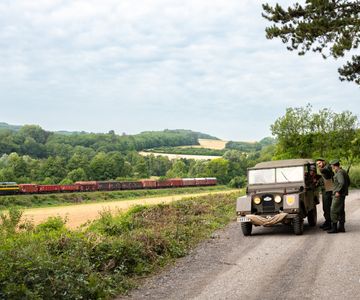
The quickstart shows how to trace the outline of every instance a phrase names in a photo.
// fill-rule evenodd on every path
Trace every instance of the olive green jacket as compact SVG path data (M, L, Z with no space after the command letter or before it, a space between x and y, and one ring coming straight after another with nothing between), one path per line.
M348 195L348 187L347 176L346 171L341 168L334 174L333 180L334 178L334 182L333 193L339 192L342 196L347 195Z

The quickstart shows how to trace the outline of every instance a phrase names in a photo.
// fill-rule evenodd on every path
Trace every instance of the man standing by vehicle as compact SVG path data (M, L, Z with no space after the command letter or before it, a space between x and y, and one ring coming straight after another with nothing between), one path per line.
M318 168L322 176L323 185L322 186L322 199L323 209L325 221L320 227L324 230L328 230L331 229L331 218L330 214L332 201L333 187L333 178L334 172L333 174L332 168L330 164L327 164L325 160L321 158L319 158L316 162Z
M345 220L345 198L348 194L349 178L347 172L340 167L340 163L338 159L331 161L330 163L335 173L334 176L334 180L333 197L331 207L331 214L332 228L327 232L330 233L345 232L345 226L344 228ZM337 224L339 221L339 228L337 228Z

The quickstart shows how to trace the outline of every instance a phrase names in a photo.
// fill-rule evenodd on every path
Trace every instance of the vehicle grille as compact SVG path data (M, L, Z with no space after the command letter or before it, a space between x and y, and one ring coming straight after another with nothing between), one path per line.
M264 195L262 198L263 213L264 212L274 212L275 210L275 206L274 197L271 195ZM271 198L271 200L268 200L268 198ZM264 200L267 199L267 201Z

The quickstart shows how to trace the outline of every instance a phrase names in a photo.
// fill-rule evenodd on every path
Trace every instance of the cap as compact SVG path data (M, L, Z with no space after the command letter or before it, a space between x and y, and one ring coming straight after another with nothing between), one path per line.
M320 157L315 160L317 161L325 161L325 159L321 157Z
M330 163L331 165L335 165L340 163L339 159L333 159Z

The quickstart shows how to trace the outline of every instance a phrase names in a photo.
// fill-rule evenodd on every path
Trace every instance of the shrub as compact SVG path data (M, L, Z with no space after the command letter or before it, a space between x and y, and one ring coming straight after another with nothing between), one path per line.
M247 178L244 176L237 176L233 178L230 181L228 185L233 188L242 188L246 186Z
M349 176L350 176L351 183L351 187L358 188L360 188L360 165L356 165L358 166L353 166L350 170Z
M3 226L10 229L11 235L3 235L0 245L0 299L104 299L126 291L133 286L134 279L143 276L174 259L183 256L199 241L209 236L213 230L222 227L234 217L234 205L237 194L205 196L200 198L179 201L169 204L161 204L153 206L137 206L125 213L113 216L109 211L102 212L100 219L96 221L85 231L69 231L64 226L67 221L55 216L32 230L18 232L15 229L19 221L19 212L14 212L4 219Z
M38 225L36 229L40 232L60 231L65 229L65 225L67 221L66 217L65 219L64 219L59 216L55 216L57 217L50 217L44 222Z

